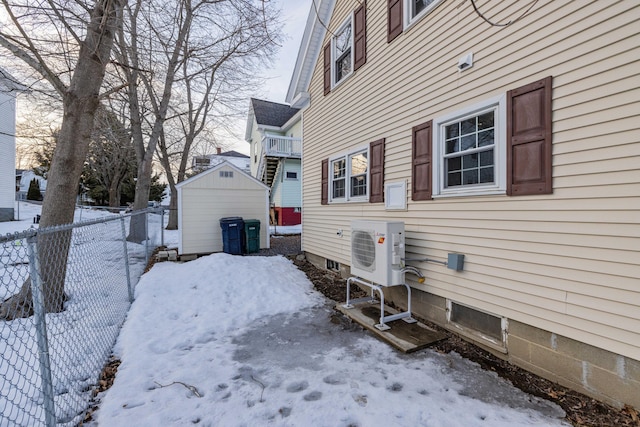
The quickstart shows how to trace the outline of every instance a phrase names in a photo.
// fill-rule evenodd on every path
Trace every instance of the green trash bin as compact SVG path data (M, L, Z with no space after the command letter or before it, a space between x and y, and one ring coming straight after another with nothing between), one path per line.
M260 220L254 219L244 220L244 228L246 241L245 244L246 254L259 252L260 248Z

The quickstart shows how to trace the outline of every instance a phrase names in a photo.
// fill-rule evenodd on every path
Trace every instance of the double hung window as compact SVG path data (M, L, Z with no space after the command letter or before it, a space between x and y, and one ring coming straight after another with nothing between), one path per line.
M333 84L334 86L342 81L353 72L353 44L352 21L351 16L340 28L335 34L332 39L332 70Z
M330 202L364 201L368 200L368 178L369 170L368 149L362 149L331 159L330 162L329 172L330 178Z
M434 121L433 151L436 156L433 179L434 185L434 196L487 193L486 194L505 192L505 175L506 161L505 136L506 135L504 97L499 97L488 102Z

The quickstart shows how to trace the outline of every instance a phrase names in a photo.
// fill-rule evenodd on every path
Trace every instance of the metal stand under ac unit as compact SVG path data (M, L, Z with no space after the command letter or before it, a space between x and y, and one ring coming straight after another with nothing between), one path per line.
M349 309L353 308L355 303L366 302L376 302L374 295L374 291L378 291L380 295L380 316L379 323L374 327L382 331L388 330L391 328L384 322L390 322L396 320L401 319L407 323L416 323L417 321L411 317L411 288L405 283L403 283L407 290L407 296L408 300L407 305L407 311L387 316L384 315L384 294L381 286L363 280L357 277L350 277L347 281L347 286L346 303L342 307ZM371 288L371 295L367 297L350 300L350 292L351 282L356 282Z

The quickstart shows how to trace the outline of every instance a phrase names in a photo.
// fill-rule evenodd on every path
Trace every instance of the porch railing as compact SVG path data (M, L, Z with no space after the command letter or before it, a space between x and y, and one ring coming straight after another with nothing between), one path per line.
M301 138L297 138L281 136L265 136L262 140L262 145L263 153L267 156L300 158L302 153L302 142Z

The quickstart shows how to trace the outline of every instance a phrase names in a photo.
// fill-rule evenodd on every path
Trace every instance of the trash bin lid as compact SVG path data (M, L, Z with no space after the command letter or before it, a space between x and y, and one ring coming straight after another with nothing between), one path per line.
M237 216L235 217L225 217L220 219L220 222L230 222L235 221L242 220L242 217L237 217Z

